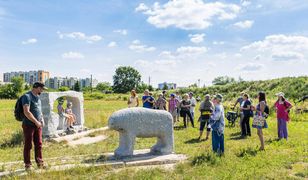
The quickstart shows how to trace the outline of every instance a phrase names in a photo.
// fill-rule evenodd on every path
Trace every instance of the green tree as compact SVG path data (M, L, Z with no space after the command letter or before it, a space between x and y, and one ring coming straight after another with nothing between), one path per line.
M168 86L167 83L164 83L163 88L163 90L168 90Z
M142 82L139 84L138 85L136 89L137 93L143 93L147 88L150 92L151 90L149 88L149 86L143 82Z
M140 84L141 80L141 76L139 72L135 69L129 66L122 66L117 68L114 76L113 77L113 91L117 93L126 93L135 88Z
M80 90L80 85L78 80L74 85L73 90L79 92Z
M235 79L231 77L225 76L221 76L214 78L214 80L212 82L213 85L224 85L232 83L236 82L235 81Z
M112 89L112 87L110 83L108 82L100 82L102 83L98 83L96 87L96 89L102 92L111 91Z
M61 86L61 88L60 86L58 90L62 92L65 91L69 91L70 89L70 88L65 86Z
M14 93L15 91L16 97L21 94L24 88L24 81L22 77L13 77L11 80Z

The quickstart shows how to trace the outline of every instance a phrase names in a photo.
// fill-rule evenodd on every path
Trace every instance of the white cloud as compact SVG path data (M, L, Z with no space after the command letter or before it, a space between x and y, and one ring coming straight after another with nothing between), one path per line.
M226 43L223 41L213 41L213 45L224 45Z
M25 45L30 44L34 44L38 42L39 41L35 38L32 38L25 41L22 41L22 44Z
M259 61L261 59L261 55L258 55L254 57L254 61L255 60Z
M252 55L256 53L260 54L267 59L286 61L291 60L301 60L305 59L308 55L308 37L304 36L295 36L279 34L278 35L274 35L266 36L264 40L260 41L257 41L250 44L241 48L241 52L249 54L253 54Z
M203 42L204 40L204 38L205 34L203 33L201 34L189 34L190 40L192 42L197 44Z
M83 73L90 73L92 71L89 69L81 69L80 72Z
M254 23L255 22L250 20L246 20L244 21L240 21L234 24L233 25L238 28L244 29L248 29L251 28Z
M94 35L88 36L85 34L81 32L64 33L62 33L58 31L57 33L59 38L62 39L68 39L83 40L89 43L91 43L96 42L102 40L102 37L98 35Z
M109 43L108 46L108 47L113 48L111 47L116 47L117 45L117 43L113 41Z
M139 40L134 40L129 47L129 49L133 50L137 52L149 52L154 51L157 49L154 47L150 46L150 47L141 43Z
M84 57L84 55L78 52L74 52L70 51L71 52L67 52L63 54L62 53L62 58L65 59L83 59Z
M272 59L276 61L284 61L295 60L299 60L304 59L304 55L300 53L296 52L294 52L288 51L290 52L285 52L273 53L272 55Z
M149 10L149 7L144 4L145 3L140 3L138 7L135 8L136 13L137 12L138 12L142 11L140 12L145 11Z
M115 30L112 32L118 33L122 35L127 35L128 33L129 32L125 29L117 29L119 30Z
M251 3L249 0L241 0L241 5L245 7L249 6Z
M142 3L136 8L136 11L143 12L143 14L148 15L147 21L151 24L158 28L166 28L171 26L174 27L187 30L198 29L205 29L212 25L213 21L233 19L236 18L240 11L241 7L235 4L230 4L219 2L212 2L206 3L202 0L173 0L161 5L157 2L150 8Z
M248 63L246 64L240 64L237 68L236 66L235 70L246 71L257 71L261 70L264 66L263 64L255 63Z
M241 58L242 56L242 54L241 53L237 53L233 55L237 58Z
M176 52L181 55L189 55L196 54L194 55L201 54L207 52L207 48L203 46L202 47L190 46L183 46L178 48L177 48Z

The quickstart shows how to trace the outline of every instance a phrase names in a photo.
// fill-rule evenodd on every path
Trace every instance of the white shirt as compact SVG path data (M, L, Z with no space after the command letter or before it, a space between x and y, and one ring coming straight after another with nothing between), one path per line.
M197 103L195 98L193 96L190 100L191 104L190 108L190 112L194 112L195 107Z
M139 97L135 96L137 97L132 97L131 95L130 99L130 103L128 105L129 109L131 107L136 107L137 105L137 98Z

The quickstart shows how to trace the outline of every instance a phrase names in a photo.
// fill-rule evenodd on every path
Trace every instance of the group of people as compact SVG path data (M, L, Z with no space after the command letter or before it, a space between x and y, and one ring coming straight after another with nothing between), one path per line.
M262 102L256 106L253 106L252 101L247 93L242 92L240 97L237 100L233 108L235 108L238 103L239 103L240 107L240 118L241 136L242 138L246 138L247 136L251 136L250 123L250 118L253 117L257 117L255 116L259 114L254 114L253 111L256 110L261 110L262 108L264 115L265 119L266 119L269 113L269 107L266 100L265 95L263 92L259 93L259 102ZM288 139L287 123L290 119L289 114L291 107L292 109L292 104L288 101L287 101L283 92L276 93L277 99L273 106L276 112L277 120L278 138L281 139ZM262 134L262 131L258 133L260 140L263 138ZM267 128L267 124L265 120L264 124L264 128ZM261 97L261 101L260 100Z
M212 145L213 151L220 154L224 152L224 109L222 104L223 96L220 94L215 95L211 100L211 95L206 94L204 99L201 103L199 108L200 114L198 121L200 122L199 135L198 140L200 140L203 134L205 127L206 129L206 136L205 140L208 140L211 132L212 132ZM184 94L182 98L178 92L171 94L168 100L166 94L168 93L165 91L158 95L156 100L151 93L146 89L142 98L143 107L146 108L156 109L169 111L171 114L175 123L179 121L179 117L183 117L184 128L187 128L187 121L189 117L192 127L195 127L194 121L195 113L195 107L197 103L196 99L193 97L193 93ZM238 98L234 106L235 108L238 103L240 106L240 118L241 138L246 138L247 136L251 136L251 130L250 119L253 117L252 127L257 129L257 134L260 141L260 150L264 150L264 144L263 129L268 127L266 120L269 114L269 107L266 98L265 92L258 92L258 102L255 106L247 93L242 92L240 98ZM274 105L274 108L277 114L278 139L282 139L283 138L288 139L287 123L289 120L289 112L292 107L291 103L285 99L283 91L276 94L278 98ZM128 101L128 107L139 107L139 102L138 97L134 89L132 90L130 99ZM260 121L262 120L260 125Z
M22 124L24 139L24 149L23 153L25 166L26 170L31 169L30 152L32 148L32 142L34 143L35 153L35 160L39 168L46 168L42 156L42 128L44 124L43 116L41 106L41 102L39 95L46 89L44 84L36 81L33 85L32 90L20 97L24 115ZM213 151L219 154L224 154L224 130L225 124L224 117L223 96L220 94L216 94L211 100L211 96L207 94L201 103L199 109L201 115L198 120L200 123L200 128L199 141L201 138L204 130L206 127L206 141L209 137L209 135L212 131L212 147ZM156 100L148 90L145 90L142 100L143 106L145 108L149 108L169 111L172 115L174 123L179 121L179 117L183 117L184 128L187 128L187 118L189 118L193 128L194 124L195 109L197 102L192 93L184 94L182 99L179 92L170 95L168 100L166 91L160 94ZM266 120L269 113L269 107L266 100L266 96L264 92L258 92L258 104L254 106L248 94L242 93L242 96L238 99L236 104L240 102L241 117L240 119L241 133L243 137L251 136L250 123L250 117L254 116L252 127L257 128L257 133L260 140L260 150L264 150L264 139L262 130L268 127ZM277 114L278 134L279 139L283 138L288 139L287 123L290 119L289 116L289 112L292 107L291 103L286 100L284 93L281 92L277 94L278 98L274 105ZM72 111L72 103L68 102L67 107L64 111L62 100L59 100L58 112L64 116L67 120L67 127L71 128L76 120L76 118ZM139 107L139 100L135 90L132 90L130 98L128 100L128 107ZM263 120L262 123L254 123L259 119Z
M145 108L156 109L161 110L165 110L170 112L173 118L174 123L178 122L180 117L183 117L184 126L186 129L187 125L187 117L189 117L192 127L194 127L194 115L195 107L197 103L196 99L193 97L193 93L191 92L188 94L183 94L183 100L178 91L174 94L170 94L170 98L168 100L167 97L167 92L165 91L159 94L157 99L154 98L153 94L148 91L150 90L145 90L141 100L142 100L142 106ZM135 90L131 90L131 95L127 103L129 108L130 107L138 107L139 105L139 100Z

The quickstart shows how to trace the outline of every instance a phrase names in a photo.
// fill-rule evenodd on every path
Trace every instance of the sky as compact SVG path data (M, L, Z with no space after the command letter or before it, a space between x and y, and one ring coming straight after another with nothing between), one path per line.
M214 78L220 76L240 77L245 80L261 80L282 77L308 75L308 5L307 0L216 0L163 0L159 1L145 0L51 0L0 0L0 73L15 71L44 70L49 71L51 76L68 76L84 78L91 75L100 81L111 82L116 68L120 66L131 66L137 69L142 76L142 80L147 83L150 76L152 86L157 87L157 83L168 82L177 83L178 86L186 86L200 82L200 86L209 85Z

